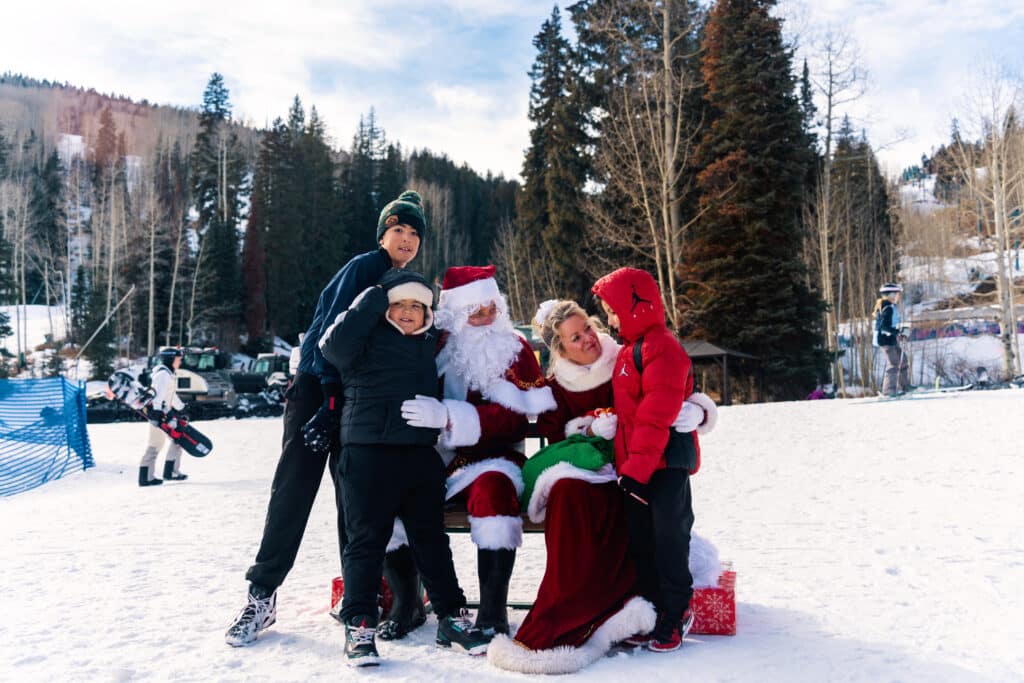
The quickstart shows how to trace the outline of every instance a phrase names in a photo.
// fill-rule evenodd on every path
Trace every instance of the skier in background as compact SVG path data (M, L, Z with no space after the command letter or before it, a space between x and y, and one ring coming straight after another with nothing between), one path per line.
M187 476L179 471L182 448L155 425L150 423L147 447L140 464L139 477L139 486L143 487L163 484L163 480L180 481L187 479ZM172 409L179 412L184 409L184 404L177 395L175 372L182 362L182 352L179 348L167 347L158 352L159 363L153 368L151 375L151 387L154 391L154 397L148 410L169 413ZM165 440L170 441L166 454L162 480L155 476L155 465L158 453Z
M880 297L877 301L873 311L875 318L875 330L874 343L883 349L887 358L887 366L883 383L882 393L889 396L899 395L907 391L909 386L909 364L904 345L907 336L900 328L900 315L897 307L903 287L896 283L886 283L879 288Z

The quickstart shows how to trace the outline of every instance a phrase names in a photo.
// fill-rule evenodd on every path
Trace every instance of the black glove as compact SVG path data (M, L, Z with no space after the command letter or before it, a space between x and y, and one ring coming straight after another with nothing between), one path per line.
M618 485L622 491L644 505L648 505L647 485L641 483L627 475L620 475L618 478Z
M340 430L340 419L342 400L342 385L338 383L321 385L324 395L324 401L316 413L301 429L305 445L315 454L321 455L329 451L332 441L337 438Z

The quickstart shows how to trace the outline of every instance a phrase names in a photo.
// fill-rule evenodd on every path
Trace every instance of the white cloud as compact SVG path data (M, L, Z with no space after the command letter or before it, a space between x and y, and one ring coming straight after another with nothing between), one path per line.
M937 0L870 1L830 0L807 3L798 1L785 3L784 16L793 17L803 33L835 26L846 30L856 39L869 75L868 89L863 98L845 108L858 128L865 127L872 145L881 146L878 157L892 175L920 161L920 157L948 140L951 121L956 114L956 101L963 92L980 53L989 52L1002 61L1021 63L1017 46L1024 40L1024 4L1016 0L966 0L956 3ZM813 56L809 40L800 39L801 55Z
M197 107L211 71L222 73L230 90L235 115L261 127L285 113L296 93L307 108L315 104L336 143L346 148L361 114L374 107L389 137L409 147L428 147L479 169L516 175L527 140L528 67L533 53L529 41L552 9L549 1L497 3L486 0L378 1L207 2L195 0L151 4L113 0L95 3L60 0L56 2L21 2L5 11L0 63L4 69L160 103ZM488 31L520 48L491 44Z

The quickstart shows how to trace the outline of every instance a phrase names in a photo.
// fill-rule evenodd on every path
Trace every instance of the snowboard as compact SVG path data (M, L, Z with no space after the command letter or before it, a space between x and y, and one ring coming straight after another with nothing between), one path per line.
M114 397L142 416L152 424L160 429L186 452L195 457L204 457L212 451L212 441L189 423L182 415L173 410L166 413L151 408L151 402L156 397L152 388L142 386L136 378L128 372L122 370L114 373L108 380L108 386Z

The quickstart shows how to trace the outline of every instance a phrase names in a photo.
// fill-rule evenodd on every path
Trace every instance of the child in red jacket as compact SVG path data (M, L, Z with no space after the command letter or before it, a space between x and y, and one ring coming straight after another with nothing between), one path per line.
M612 376L614 407L619 420L615 440L615 464L620 488L624 491L631 550L638 572L638 592L655 604L659 616L653 633L628 639L628 644L643 645L656 653L678 650L694 619L688 605L692 596L692 579L689 569L690 532L694 521L689 476L699 468L699 454L695 434L675 432L671 427L685 399L694 391L690 359L666 323L659 288L649 272L624 267L598 280L592 288L608 317L609 326L618 330L623 342Z

